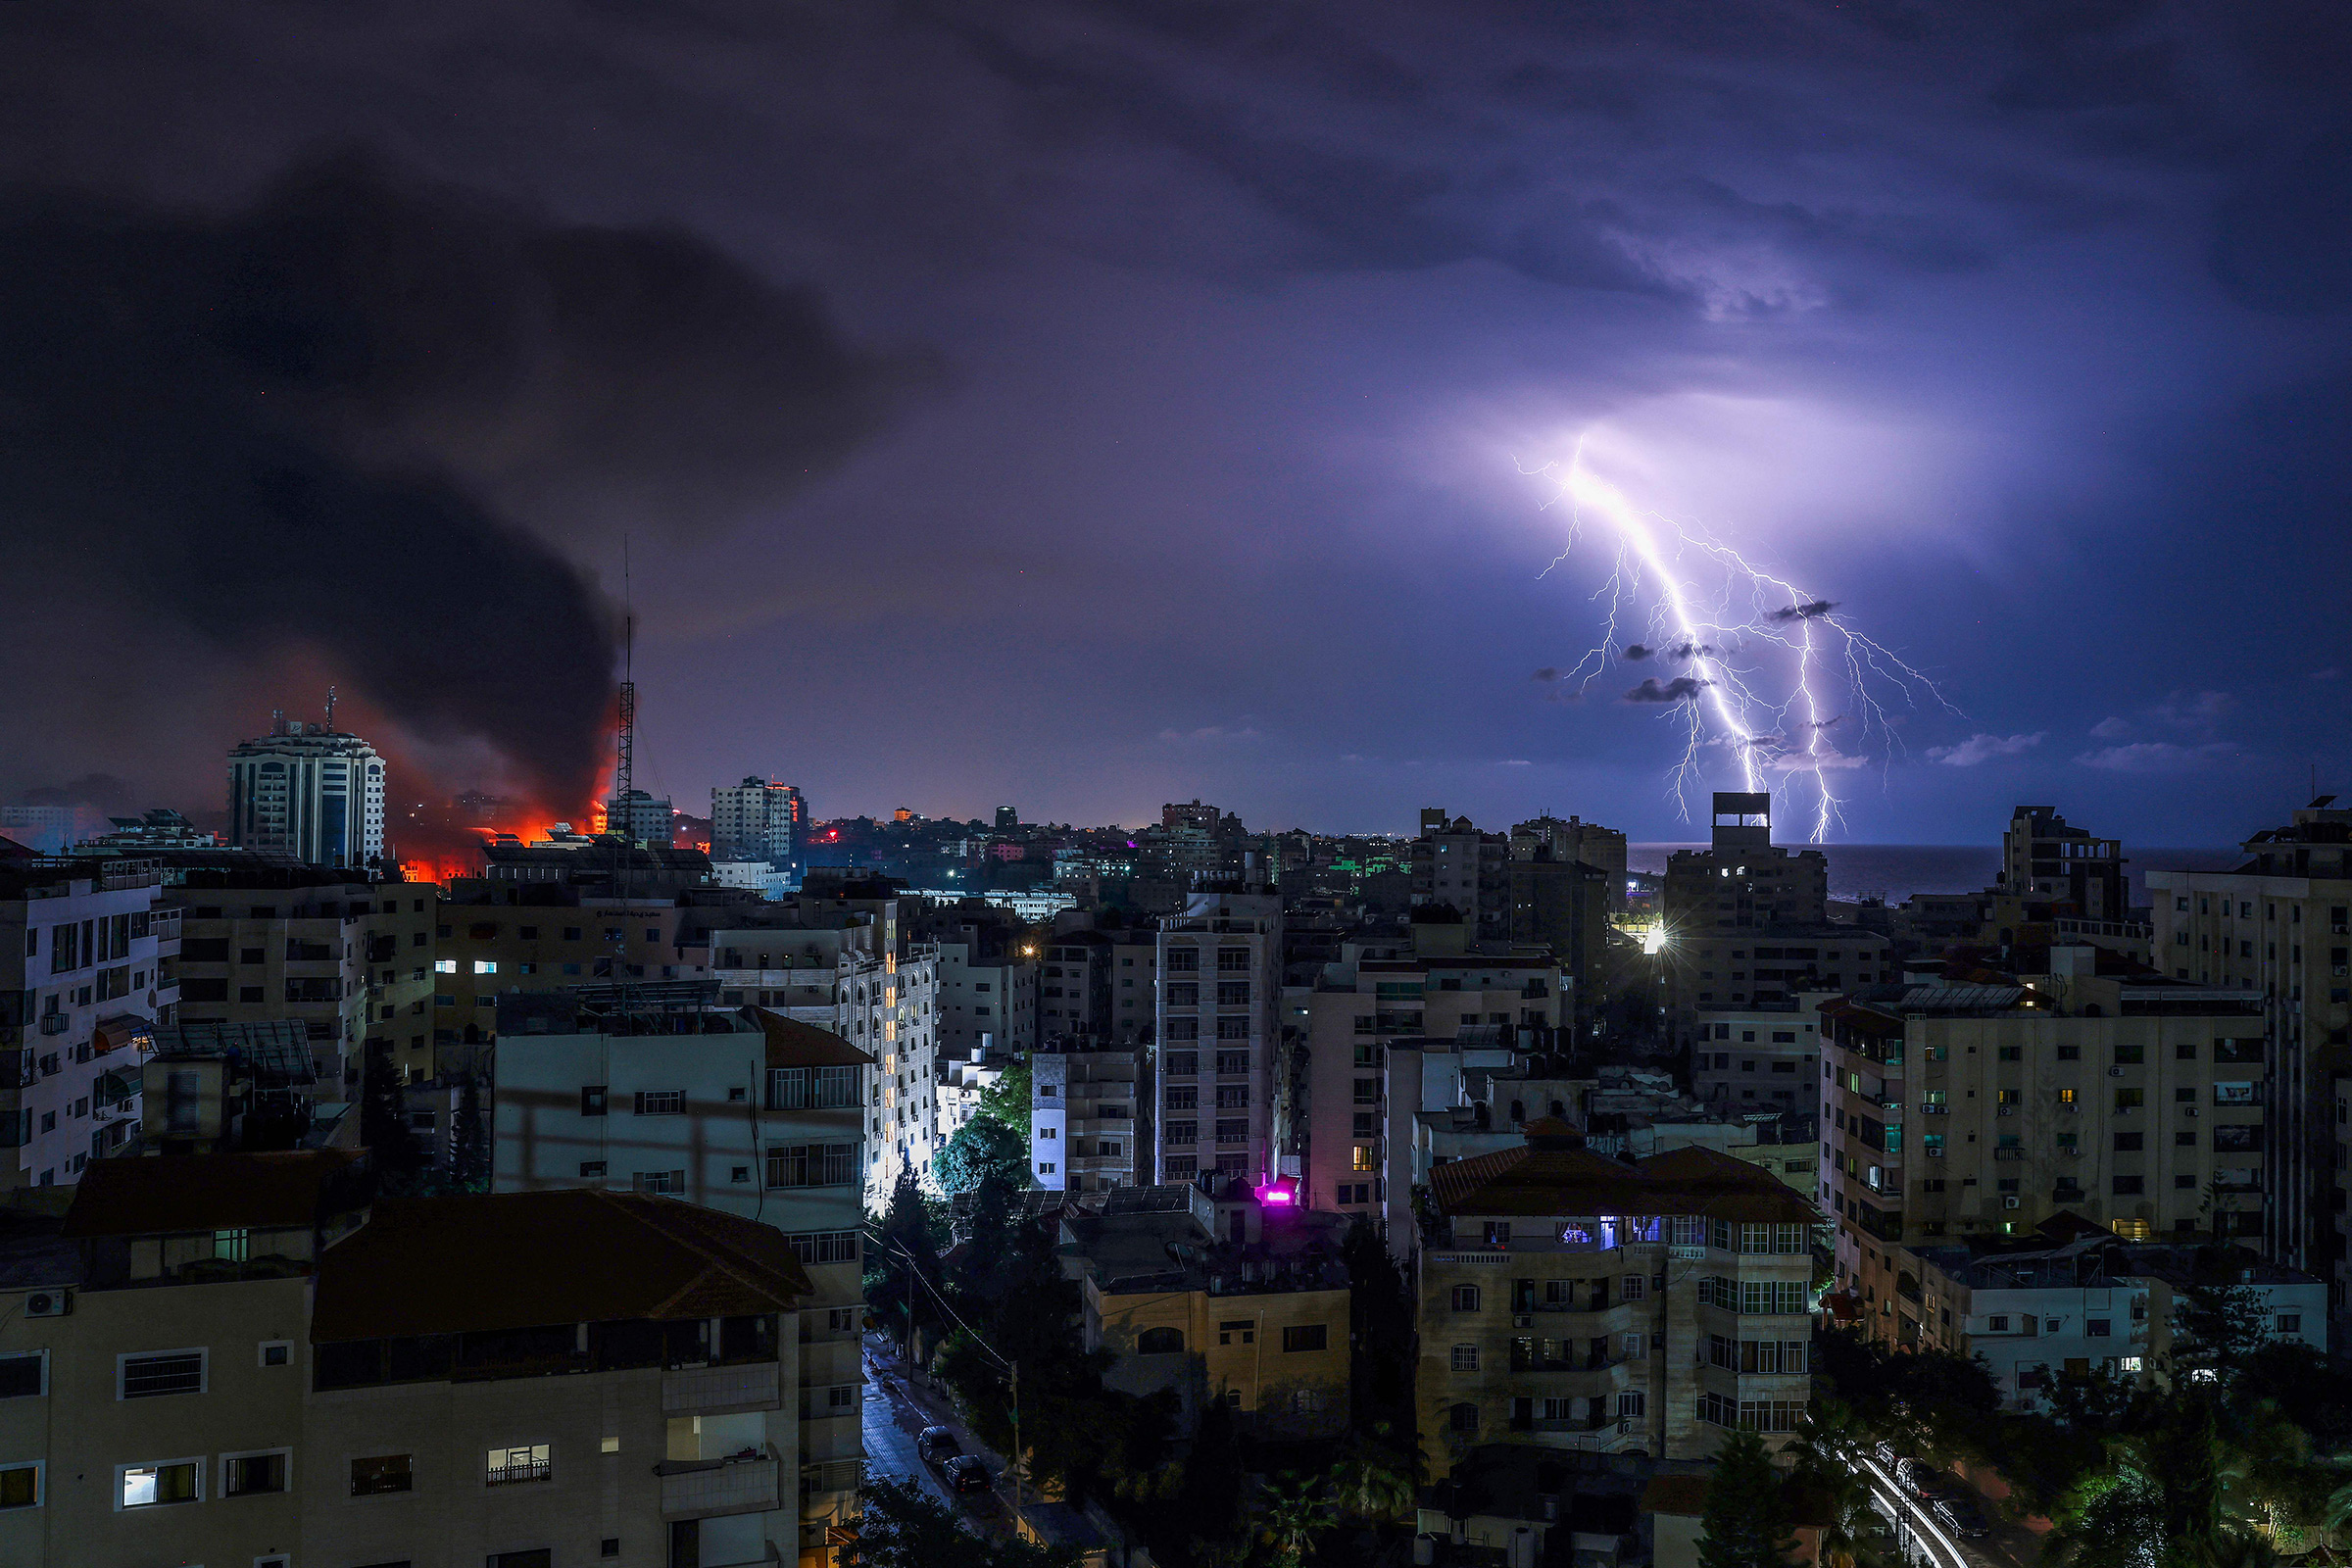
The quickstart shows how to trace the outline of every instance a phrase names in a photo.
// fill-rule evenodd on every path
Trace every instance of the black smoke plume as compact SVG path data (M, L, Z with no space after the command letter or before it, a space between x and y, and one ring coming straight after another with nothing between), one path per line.
M1662 683L1655 677L1647 677L1637 687L1624 693L1624 701L1636 704L1669 704L1695 699L1711 682L1690 676L1680 676Z
M279 703L265 674L287 660L320 667L419 739L486 742L543 801L584 805L595 782L613 691L616 617L595 583L560 549L630 524L652 540L715 523L832 466L878 426L906 377L844 344L815 298L768 281L696 237L667 229L585 227L405 176L365 156L344 155L292 170L242 212L172 213L94 196L23 189L0 193L0 540L13 565L0 605L58 636L55 678L86 689L94 722L109 691L240 689L255 712ZM200 665L134 672L141 646L159 626Z

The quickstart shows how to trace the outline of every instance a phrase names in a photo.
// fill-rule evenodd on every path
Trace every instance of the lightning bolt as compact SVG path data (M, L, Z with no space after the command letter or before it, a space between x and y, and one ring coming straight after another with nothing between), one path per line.
M1602 608L1601 639L1567 674L1581 694L1619 657L1620 626L1641 623L1662 666L1682 665L1686 671L1661 686L1653 679L1636 689L1668 707L1663 718L1682 730L1682 754L1669 774L1669 793L1688 821L1690 793L1703 783L1705 753L1714 746L1733 750L1744 789L1762 792L1771 773L1811 780L1812 842L1823 843L1844 823L1831 774L1864 764L1862 752L1844 753L1828 739L1831 729L1852 717L1859 747L1878 746L1889 757L1900 750L1885 702L1929 700L1957 714L1931 679L1837 614L1835 606L1752 562L1709 532L1643 509L1586 466L1581 438L1571 462L1523 472L1559 475L1559 494L1571 513L1567 544L1545 571L1566 559L1592 520L1605 525L1615 544L1614 567L1592 596ZM1832 701L1831 683L1840 686L1849 714Z

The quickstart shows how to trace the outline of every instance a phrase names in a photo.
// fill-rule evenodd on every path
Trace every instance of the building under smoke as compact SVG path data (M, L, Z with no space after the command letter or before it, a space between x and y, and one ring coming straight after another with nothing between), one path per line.
M229 841L237 847L282 855L324 867L362 867L383 855L385 793L384 765L373 746L357 736L332 730L330 725L288 720L280 713L267 738L242 742L229 753Z
M734 787L713 787L711 808L711 858L720 862L763 861L776 870L798 873L803 834L807 825L807 808L800 791L795 786L770 782L753 774Z

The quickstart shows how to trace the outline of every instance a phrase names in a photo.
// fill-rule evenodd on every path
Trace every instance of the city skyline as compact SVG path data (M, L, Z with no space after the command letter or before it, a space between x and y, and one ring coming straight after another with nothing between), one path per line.
M1686 835L1663 791L1680 743L1650 701L1677 673L1618 656L1576 703L1553 678L1605 638L1606 551L1571 549L1549 470L1585 444L1634 501L1803 585L1939 687L1840 781L1847 842L1945 842L2018 799L2051 800L2141 842L2185 843L2257 825L2338 780L2351 662L2326 612L2339 595L2347 245L2327 194L2344 178L2340 104L2306 65L2341 44L2325 21L2218 9L2018 22L1967 8L1528 21L1475 9L1443 32L1407 10L1359 12L1329 27L1174 23L1147 12L949 10L823 24L767 11L655 23L520 6L518 24L563 26L569 46L434 65L460 14L425 12L396 31L353 15L179 37L164 9L125 23L132 60L63 12L23 22L9 71L24 119L0 169L69 198L12 197L0 224L21 263L11 319L54 302L80 210L303 272L374 221L432 271L477 242L507 259L416 318L373 296L323 298L364 325L513 353L353 394L352 368L237 357L250 404L190 390L182 435L214 465L297 430L340 517L406 515L428 499L383 484L387 457L438 476L433 527L333 525L295 548L220 491L57 491L74 461L17 475L8 530L25 637L8 657L0 796L111 771L166 805L260 713L328 682L447 787L580 776L610 689L624 535L631 538L647 784L681 800L753 767L785 771L819 798L964 811L1016 796L1055 820L1122 820L1174 794L1328 831L1405 825L1422 796L1497 816L1551 803L1660 840ZM47 669L74 589L119 586L181 674L167 696L110 651ZM584 259L602 234L657 286L643 318L551 328L518 301L607 286ZM74 367L77 414L154 362L142 344ZM885 81L855 136L838 135L835 96ZM380 584L346 613L322 608L355 576ZM1735 759L1709 759L1700 787L1739 783Z

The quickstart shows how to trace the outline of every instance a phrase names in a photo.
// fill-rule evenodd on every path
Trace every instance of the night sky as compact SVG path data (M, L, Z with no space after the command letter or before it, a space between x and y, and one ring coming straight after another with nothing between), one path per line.
M1674 839L1678 706L1625 700L1650 674L1614 655L1579 697L1559 679L1600 639L1612 551L1590 527L1570 551L1557 475L1582 439L1626 493L1785 576L1938 684L1834 775L1851 841L1984 842L2023 800L2147 845L2226 843L2352 779L2346 505L2352 474L2352 24L2335 5L1436 4L428 4L13 5L0 12L0 345L19 358L0 389L0 798L103 770L148 801L217 808L223 747L336 681L359 712L453 784L576 777L631 542L641 780L703 811L710 785L757 771L801 783L816 810L1136 822L1198 794L1265 826L1406 832L1425 804L1502 825L1544 808ZM220 337L263 255L335 275L329 304ZM416 314L376 272L376 239L454 306ZM274 240L335 201L354 218L329 244ZM83 339L106 344L103 374L56 359Z

